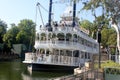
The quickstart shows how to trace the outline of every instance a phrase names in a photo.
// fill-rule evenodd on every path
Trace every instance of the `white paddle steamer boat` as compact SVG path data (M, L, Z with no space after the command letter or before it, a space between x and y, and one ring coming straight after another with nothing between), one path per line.
M36 34L35 44L34 46L36 50L36 52L34 53L26 53L25 56L25 60L22 62L28 64L31 69L34 70L51 71L67 71L74 70L74 68L81 66L79 65L84 65L85 62L90 61L92 60L92 56L99 53L99 45L96 40L88 36L89 31L82 29L79 24L79 18L76 17L76 4L74 1L73 6L74 7L68 6L66 10L61 17L61 19L59 23L57 22L53 22L51 19L51 14L52 8L51 10L52 4L52 0L50 0L49 17L48 24L45 26L43 26L41 27L39 32L37 33ZM72 11L71 9L72 7Z

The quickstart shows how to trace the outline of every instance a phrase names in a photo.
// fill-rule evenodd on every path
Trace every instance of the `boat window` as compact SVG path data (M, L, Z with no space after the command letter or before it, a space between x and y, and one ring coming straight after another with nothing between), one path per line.
M84 39L84 45L87 46L87 40Z
M59 50L55 49L53 50L54 54L54 55L58 55L59 54Z
M63 57L64 53L63 50L60 50L60 55L62 55Z
M56 34L54 32L52 35L52 38L56 38Z
M73 38L77 38L77 34L75 34L74 33Z
M51 51L47 50L46 52L46 56L49 56L49 52Z
M41 40L46 40L46 34L45 33L41 33Z
M76 51L75 50L73 54L75 54L72 56L77 57L79 57L79 51L77 50Z
M36 38L38 41L39 39L39 33L37 33Z
M84 46L84 39L82 38L81 37L81 41Z
M94 48L98 47L96 46L98 45L94 44Z
M88 53L88 59L90 59L90 53Z
M58 33L57 36L58 40L59 40L63 41L65 36L64 33Z
M82 41L81 37L78 37L78 40L81 45L82 43L82 42L81 39Z
M50 32L48 35L48 39L49 41L52 37L52 34Z
M81 57L83 60L84 56L84 52L81 51Z
M68 50L66 50L67 57L68 56L72 56L72 52Z
M66 35L66 41L68 41L72 38L72 34L68 33Z
M87 52L85 52L85 59L87 59Z
M44 54L45 50L44 49L40 49L40 54Z
M73 37L73 42L77 42L78 41L77 36L77 34L74 34Z

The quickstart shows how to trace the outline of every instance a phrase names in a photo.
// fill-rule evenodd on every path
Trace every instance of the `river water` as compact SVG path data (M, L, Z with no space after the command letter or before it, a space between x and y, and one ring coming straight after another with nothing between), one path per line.
M20 60L16 60L14 61L0 62L0 80L46 80L55 78L63 76L70 75L70 73L66 73L62 72L64 73L50 72L45 72L35 71L31 72L27 70L25 63L24 65Z

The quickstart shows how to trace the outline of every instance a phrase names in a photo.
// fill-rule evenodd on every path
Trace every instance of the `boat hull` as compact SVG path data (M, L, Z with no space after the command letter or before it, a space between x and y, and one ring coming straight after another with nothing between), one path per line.
M56 72L62 72L62 71L66 72L70 72L73 73L74 72L74 68L79 67L77 66L71 66L59 65L55 65L45 64L41 64L31 63L33 64L28 64L28 69L31 69L33 71L45 71L46 72L50 71L54 72L58 71Z

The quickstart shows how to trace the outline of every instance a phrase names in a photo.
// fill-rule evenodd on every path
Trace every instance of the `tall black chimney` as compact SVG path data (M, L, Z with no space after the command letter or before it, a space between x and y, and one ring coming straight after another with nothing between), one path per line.
M75 23L76 11L76 0L74 0L73 5L73 24L72 22L73 27L75 27Z
M51 22L52 9L52 0L50 0L49 5L49 13L48 24L49 28L48 26L48 31L52 31Z

